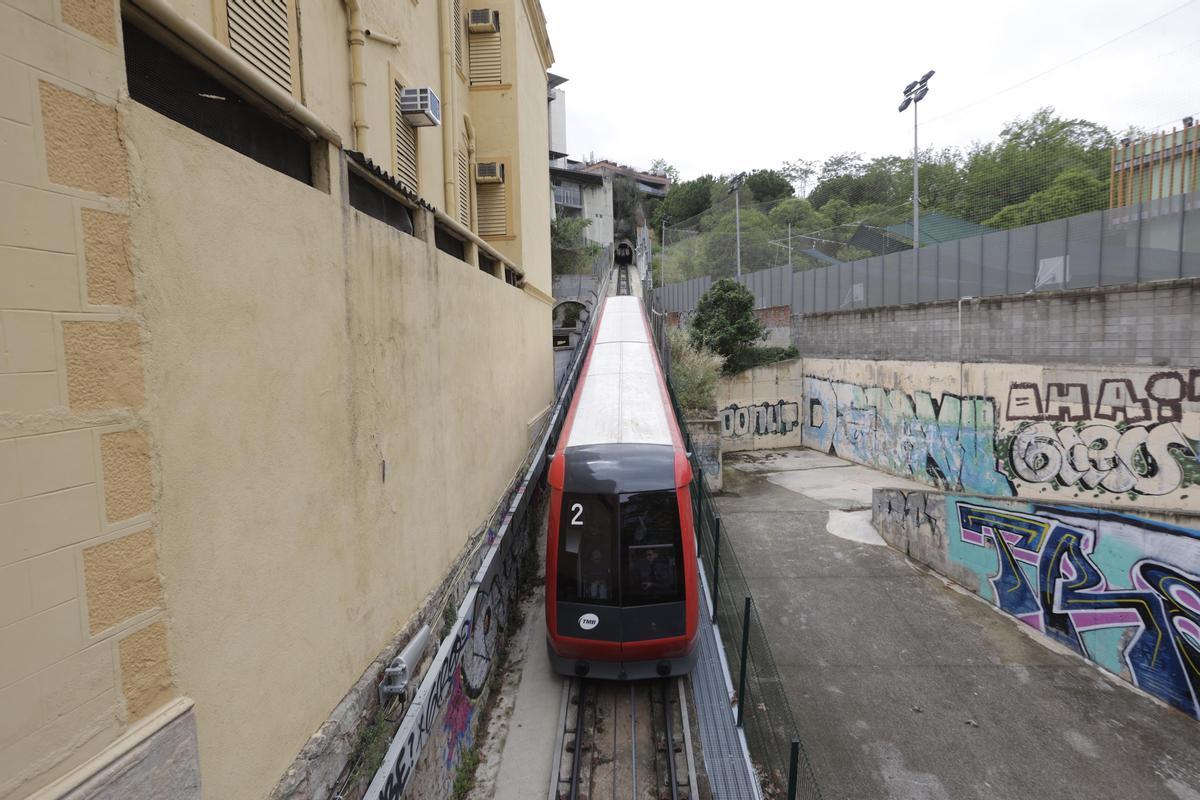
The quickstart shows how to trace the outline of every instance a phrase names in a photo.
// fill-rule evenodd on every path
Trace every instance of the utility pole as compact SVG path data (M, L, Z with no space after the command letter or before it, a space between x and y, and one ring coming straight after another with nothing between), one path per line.
M666 232L669 217L664 215L662 222L662 236L660 244L660 268L663 272L665 281ZM650 269L651 275L651 287L653 290L653 265L651 261Z
M733 178L733 185L731 191L735 196L735 210L736 262L736 274L739 278L742 274L741 265L740 240L740 188L746 176L744 171Z
M792 236L792 225L789 221L788 225L787 244L787 264L790 268L792 265L792 244L791 240Z
M911 103L914 111L913 187L913 248L918 249L921 245L919 233L919 160L918 137L918 116L917 111L919 102L926 96L929 90L928 81L936 73L931 69L919 79L910 83L904 88L903 93L905 98L898 109L902 114Z
M741 274L740 231L740 184L735 191L735 215L736 255L736 273L739 278Z

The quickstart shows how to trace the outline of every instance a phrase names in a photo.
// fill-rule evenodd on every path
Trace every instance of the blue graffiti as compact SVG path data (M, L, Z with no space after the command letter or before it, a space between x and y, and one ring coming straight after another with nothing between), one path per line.
M946 392L937 400L927 391L915 392L911 397L901 390L870 387L813 377L805 377L801 434L805 446L896 474L914 478L945 489L999 496L1014 496L1012 483L999 467L995 451L995 408L992 399L976 397L963 398Z
M1147 530L1176 539L1166 550L1195 547L1197 532L1117 514L1080 509L1069 515L1072 525L1056 517L1064 515L1064 509L1035 508L1032 514L958 501L957 508L961 542L996 549L996 571L988 577L997 606L1086 657L1104 663L1103 654L1090 652L1082 631L1117 627L1131 631L1121 654L1134 684L1193 716L1200 718L1200 578L1152 558L1143 558L1130 565L1128 574L1109 578L1093 558L1102 526L1086 527L1080 523L1092 520L1113 522L1123 530L1132 526L1144 537ZM1128 581L1130 588L1118 588L1112 583Z

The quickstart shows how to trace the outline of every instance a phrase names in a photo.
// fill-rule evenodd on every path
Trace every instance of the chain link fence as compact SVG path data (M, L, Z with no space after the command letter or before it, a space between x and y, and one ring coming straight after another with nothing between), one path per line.
M735 550L723 532L723 523L715 501L705 485L702 470L670 381L670 347L663 313L650 302L651 327L666 375L675 414L680 421L687 451L691 454L693 515L699 553L709 583L714 612L713 620L719 633L737 693L736 720L743 733L766 798L820 800L822 793L814 775L771 651L768 638Z

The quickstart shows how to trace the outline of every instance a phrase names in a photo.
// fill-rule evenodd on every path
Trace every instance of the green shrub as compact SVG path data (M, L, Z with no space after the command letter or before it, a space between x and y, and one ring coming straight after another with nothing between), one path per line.
M756 367L774 363L799 357L799 351L793 346L782 347L772 346L764 346L760 347L750 347L737 353L726 361L725 369L726 374L732 374Z
M692 323L690 334L691 341L696 347L711 351L725 358L725 373L735 372L730 366L766 334L762 322L754 315L754 295L745 287L728 278L715 281L700 299Z
M694 346L684 328L673 328L668 330L671 358L671 382L678 401L685 414L692 413L710 416L715 413L717 384L722 364L722 358L714 353Z

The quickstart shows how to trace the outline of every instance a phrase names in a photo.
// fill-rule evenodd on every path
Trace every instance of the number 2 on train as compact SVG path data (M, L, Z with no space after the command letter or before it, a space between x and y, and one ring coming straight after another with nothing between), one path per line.
M581 503L574 503L571 507L573 514L570 525L575 526L581 526L584 524L582 519L583 507Z

